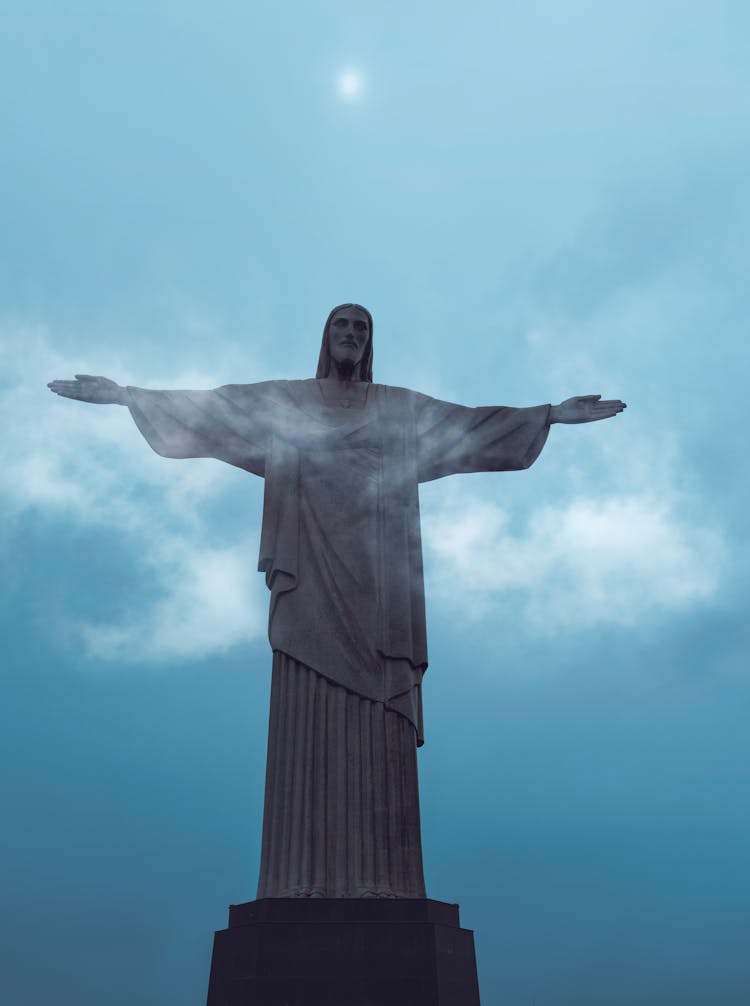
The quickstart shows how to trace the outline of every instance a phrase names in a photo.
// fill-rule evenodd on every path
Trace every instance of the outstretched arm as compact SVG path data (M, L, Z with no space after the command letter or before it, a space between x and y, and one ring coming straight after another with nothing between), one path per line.
M581 423L595 421L613 416L625 409L625 403L618 400L601 401L600 395L575 396L555 406L544 405L530 408L485 407L467 408L413 393L417 413L419 480L424 481L463 472L520 470L530 466L543 449L551 423Z
M452 474L485 471L508 471L529 468L541 451L548 436L551 406L545 405L528 408L515 408L496 406L472 408L450 403L413 393L417 415L418 478L422 482Z
M626 408L626 403L619 400L601 400L601 395L588 395L569 398L558 405L550 408L549 424L556 423L575 424L591 422L612 417Z
M50 390L60 396L95 404L109 404L130 405L130 395L127 388L121 386L106 377L78 374L74 380L54 380L48 383Z
M57 380L49 383L50 390L61 396L96 404L117 404L127 406L139 430L156 453L169 458L214 458L263 476L268 433L263 423L264 414L272 412L273 405L264 389L266 385L230 385L211 390L151 390L134 387L123 387L106 377L78 374L74 380Z

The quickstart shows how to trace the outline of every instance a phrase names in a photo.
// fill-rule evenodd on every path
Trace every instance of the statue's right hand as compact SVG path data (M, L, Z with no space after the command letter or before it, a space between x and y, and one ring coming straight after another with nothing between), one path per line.
M54 380L46 385L57 395L96 404L127 404L127 390L106 377L78 374L74 380Z

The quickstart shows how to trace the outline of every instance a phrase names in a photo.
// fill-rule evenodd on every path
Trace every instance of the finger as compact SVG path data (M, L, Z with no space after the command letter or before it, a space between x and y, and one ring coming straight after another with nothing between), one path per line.
M66 388L50 388L51 391L59 396L74 399L80 399L84 397L79 390Z
M624 407L619 403L598 403L591 406L591 411L595 412L602 411L619 411Z
M597 407L623 407L624 403L619 400L602 400L597 403Z
M83 374L77 374L73 376L75 376L76 380L82 381L83 380L99 380L98 376Z
M578 400L583 402L588 401L592 402L597 401L601 399L601 395L587 395L585 396L579 396Z
M80 388L79 382L74 381L55 380L47 385L53 390L75 390Z

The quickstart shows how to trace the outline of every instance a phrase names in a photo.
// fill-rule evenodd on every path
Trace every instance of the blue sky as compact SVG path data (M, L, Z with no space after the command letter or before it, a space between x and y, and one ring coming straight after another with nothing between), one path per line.
M260 480L210 461L168 462L151 453L123 409L88 407L49 395L45 382L84 371L147 387L197 387L313 374L324 316L339 301L362 301L375 315L375 379L468 404L532 405L592 392L627 400L628 412L604 424L556 428L532 471L459 477L424 486L422 496L430 653L420 777L428 894L461 904L463 923L476 930L482 1002L533 1006L744 1006L748 1001L748 707L746 381L748 366L750 14L741 2L388 4L54 3L37 0L0 13L0 122L3 137L0 314L3 437L0 489L5 649L3 723L6 998L19 1006L55 1001L85 1006L200 1004L205 998L212 930L223 927L228 903L252 899L257 878L270 664L263 579L255 572L262 493ZM340 87L346 73L360 80L356 95Z

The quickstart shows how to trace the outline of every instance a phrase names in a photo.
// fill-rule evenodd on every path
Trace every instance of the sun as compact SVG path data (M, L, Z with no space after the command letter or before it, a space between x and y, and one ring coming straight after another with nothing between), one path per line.
M363 83L361 75L357 72L350 69L341 73L338 79L338 90L340 95L347 100L352 101L357 99L361 95Z

